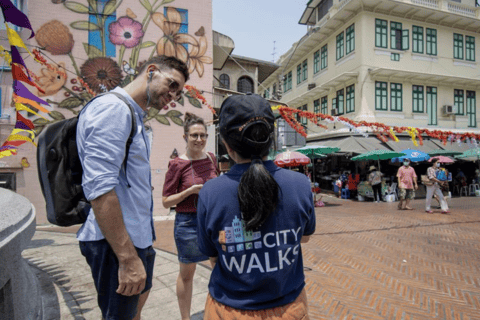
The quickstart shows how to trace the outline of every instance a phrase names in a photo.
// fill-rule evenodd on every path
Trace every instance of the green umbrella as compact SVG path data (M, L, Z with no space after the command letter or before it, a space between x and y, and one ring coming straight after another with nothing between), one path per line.
M444 149L437 149L435 150L427 153L432 157L435 156L450 156L461 155L462 153L462 152L450 150Z
M386 160L391 159L397 157L401 157L406 155L405 153L388 150L374 150L367 152L351 158L351 160L356 161L372 160L376 160L378 161L379 171L380 169L380 160Z
M332 147L317 145L310 145L294 150L296 151L306 155L311 159L319 158L323 157L323 155L332 153L336 152L340 150L340 148L336 147ZM312 174L313 178L313 182L315 182L315 172L314 161L313 164Z
M475 149L470 149L466 151L460 155L456 155L455 158L463 159L466 158L473 158L477 159L474 161L476 161L480 160L480 148L473 148ZM480 166L480 161L479 163L479 168Z

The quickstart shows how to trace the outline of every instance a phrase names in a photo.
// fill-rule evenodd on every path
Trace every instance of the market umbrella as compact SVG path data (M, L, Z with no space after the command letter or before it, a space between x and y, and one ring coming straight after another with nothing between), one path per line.
M432 156L451 156L460 155L463 153L461 152L452 150L444 149L436 149L436 150L429 152L428 151L428 155Z
M288 151L280 153L276 156L274 162L277 166L282 167L293 167L302 165L306 165L310 163L310 158L309 158L305 155L301 153L293 151Z
M402 152L398 152L389 150L383 150L373 150L359 155L352 158L351 159L351 160L356 161L373 160L377 160L378 162L378 168L380 171L380 160L386 160L391 159L397 157L405 156L406 154Z
M336 147L323 146L319 145L310 145L294 150L296 151L306 155L313 160L315 158L319 158L323 155L332 153L336 152L340 150L340 148ZM315 162L313 161L313 166L312 170L313 182L315 182L315 168L314 166Z
M479 161L480 159L480 148L473 148L475 149L470 149L466 151L460 155L456 155L455 158L462 159L468 158L472 158L477 159L474 161ZM479 169L480 167L480 161L479 163Z
M404 159L408 159L412 162L419 162L424 161L430 159L430 156L426 153L418 150L412 149L406 149L401 151L401 152L407 154L404 156L392 158L392 160L391 160L393 163L398 162L403 162Z
M448 157L444 156L434 156L436 157L432 157L427 161L432 163L433 159L439 159L439 162L445 164L451 164L455 162L456 161Z

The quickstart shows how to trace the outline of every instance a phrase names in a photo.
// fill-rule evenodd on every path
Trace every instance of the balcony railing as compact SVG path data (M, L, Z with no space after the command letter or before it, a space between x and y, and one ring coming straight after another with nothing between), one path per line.
M411 0L412 3L427 7L437 9L439 9L439 1L437 0Z
M447 7L449 12L471 17L476 17L475 9L461 6L456 4L448 3L448 5Z

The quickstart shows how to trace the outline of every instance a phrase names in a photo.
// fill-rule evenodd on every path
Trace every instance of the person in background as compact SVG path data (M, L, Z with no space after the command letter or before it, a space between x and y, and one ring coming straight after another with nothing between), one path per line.
M368 177L368 180L372 188L374 196L374 202L375 202L379 203L382 198L381 190L382 184L381 186L382 178L383 174L378 170L377 171L375 166L371 166L369 170L370 173Z
M177 249L180 268L176 289L178 302L182 320L190 319L193 284L193 279L197 263L209 259L199 251L197 239L197 220L198 194L205 182L216 177L218 173L216 160L213 154L204 152L208 136L207 129L203 119L193 114L187 112L185 116L183 137L187 145L186 153L170 161L166 174L163 191L163 204L165 208L176 206L174 233L175 242Z
M204 320L226 320L233 319L252 320L309 319L301 243L305 243L314 232L316 223L310 183L305 175L278 167L271 161L267 161L268 151L273 142L274 123L275 117L268 101L256 94L229 96L222 104L219 116L219 129L221 137L229 155L237 163L225 175L207 182L200 192L198 207L198 239L200 250L209 257L213 268L209 284L209 294L205 305Z
M399 186L399 199L400 199L398 207L399 210L414 210L409 205L411 200L415 198L415 192L418 188L417 180L417 176L414 169L410 165L410 159L404 159L403 164L398 170L397 175Z
M433 185L426 185L426 213L434 213L431 209L431 201L434 194L438 197L441 207L443 214L449 213L448 205L446 201L440 188L440 185L444 185L448 183L447 181L442 181L437 178L437 172L440 167L440 163L438 159L434 158L432 161L432 166L427 169L427 175L430 180L434 182Z

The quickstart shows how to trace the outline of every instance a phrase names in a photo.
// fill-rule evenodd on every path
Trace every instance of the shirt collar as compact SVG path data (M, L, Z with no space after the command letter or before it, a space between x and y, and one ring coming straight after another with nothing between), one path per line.
M133 99L124 89L120 87L116 87L116 88L111 91L113 91L119 93L125 97L130 103L134 108L134 109L142 118L146 116L147 114Z
M236 164L229 170L228 174L237 175L241 175L250 167L251 163L251 162L247 163L241 164ZM280 169L279 167L275 165L273 161L269 160L267 161L263 161L263 163L266 168L269 172L273 172Z

